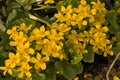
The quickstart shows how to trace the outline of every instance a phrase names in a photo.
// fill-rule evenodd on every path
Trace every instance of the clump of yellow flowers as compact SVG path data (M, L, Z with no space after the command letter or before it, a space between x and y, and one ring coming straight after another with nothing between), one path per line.
M88 53L86 49L89 45L93 46L93 50L94 52L99 54L101 50L104 54L105 58L109 53L109 55L113 55L113 52L111 50L112 46L111 42L107 37L108 30L108 26L106 26L106 22L105 15L107 14L107 10L105 8L105 4L100 2L100 0L97 0L97 2L92 1L89 5L86 0L80 0L77 8L72 8L72 6L70 5L66 7L62 6L61 9L61 11L55 14L55 17L58 19L56 24L63 24L65 25L60 28L66 26L71 28L67 34L65 34L65 36L70 43L74 44L74 48L79 50L82 53ZM72 49L70 49L70 52L72 52ZM56 27L59 28L61 27Z
M61 59L65 58L63 48L62 50L63 44L61 41L63 38L63 33L61 32L57 33L56 29L46 30L44 26L38 27L40 28L35 28L28 34L29 30L31 29L32 25L26 26L26 24L25 23L21 23L20 26L13 26L12 29L7 30L7 34L11 35L10 36L9 38L10 40L10 46L16 47L14 48L17 49L13 52L9 52L9 59L5 60L5 67L0 67L1 70L4 70L4 75L5 75L7 71L11 76L12 74L12 69L16 69L17 72L18 70L18 77L21 78L26 77L24 76L31 77L32 73L31 75L30 69L33 68L33 66L30 65L31 63L34 64L34 69L38 72L41 70L45 70L46 68L46 62L48 62L50 58L50 56ZM36 44L34 47L32 46L35 41L35 45Z
M105 53L102 55L105 57L109 55L113 55L113 51L111 50L112 46L112 44L110 40L109 41L109 36L107 36L108 32L108 27L106 23L105 15L107 14L107 10L105 8L105 4L100 2L100 0L95 1L97 2L91 1L90 5L89 3L88 5L86 0L79 0L79 4L78 7L72 7L72 5L68 5L67 7L61 6L61 10L53 16L58 19L57 20L49 26L43 25L39 27L34 27L31 25L28 26L24 23L22 23L18 26L14 26L10 29L7 30L7 34L11 36L9 37L10 41L10 46L12 46L16 49L12 52L13 51L9 52L9 59L5 60L5 66L1 67L0 68L2 70L4 70L4 75L6 75L7 71L11 76L12 74L12 70L15 69L18 73L18 78L28 77L32 77L31 69L35 69L37 73L38 72L42 71L40 70L44 70L47 68L46 63L50 61L50 57L52 57L57 58L61 60L66 59L66 55L64 50L63 47L65 43L65 42L69 42L70 44L74 45L74 48L69 48L69 53L73 53L75 49L79 53L74 55L78 55L87 54L88 52L87 47L92 46L94 53L100 54L101 52ZM54 0L46 0L45 4L50 3L54 3Z

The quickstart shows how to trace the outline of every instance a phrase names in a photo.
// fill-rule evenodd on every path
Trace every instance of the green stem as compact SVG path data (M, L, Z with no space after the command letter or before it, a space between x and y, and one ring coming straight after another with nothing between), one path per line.
M46 24L48 26L50 26L50 24L46 21L35 16L31 14L28 14L30 19L32 19L38 21L39 21Z
M47 9L52 8L56 8L56 6L51 6L39 5L41 7L32 9L35 10Z

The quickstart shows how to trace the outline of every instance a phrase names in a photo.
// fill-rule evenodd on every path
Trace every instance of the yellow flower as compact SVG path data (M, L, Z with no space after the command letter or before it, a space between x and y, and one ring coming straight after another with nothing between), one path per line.
M81 17L85 18L90 16L90 6L88 5L84 6L82 5L78 5L78 8L74 8L74 10L73 8L74 12L78 13L78 15L83 16Z
M91 13L92 15L96 15L97 11L96 9L91 9Z
M31 62L34 63L35 63L35 68L38 72L41 68L41 70L45 70L46 68L46 63L44 63L50 59L48 58L45 59L45 57L41 57L43 56L39 53L37 53L36 58L34 57L31 58Z
M27 77L31 77L32 75L29 70L33 67L29 66L29 64L28 63L24 63L17 69L19 72L18 77L21 78L23 78L26 74Z
M100 13L105 14L107 11L105 7L105 4L103 2L102 4L100 0L97 0L97 2L93 2L95 1L91 2L92 6L93 4L92 8L98 10L99 12Z
M53 4L54 2L54 0L45 0L44 4Z
M79 80L79 77L75 77L74 80Z
M20 57L20 61L19 65L23 65L22 64L30 62L30 58L31 60L30 55L26 54L21 54Z
M18 30L21 30L26 31L30 29L31 29L32 25L26 26L26 24L25 23L21 23L20 26L17 26Z
M82 21L82 25L86 26L87 25L87 21L83 20L85 21Z
M86 48L86 44L84 42L83 44L79 42L78 45L75 45L76 48L79 49L82 54L87 53L88 53L87 49L84 48Z
M4 73L3 73L5 76L7 71L11 76L12 74L12 70L13 66L10 66L10 65L9 61L5 60L5 67L0 67L1 70L4 70Z
M41 38L45 37L45 28L46 27L42 26L38 29L39 28L35 28L32 30L29 40L30 38L30 41L36 40L40 40Z
M13 46L21 45L21 43L23 43L27 40L26 37L25 37L23 32L21 30L18 34L14 35L13 40L15 41L10 41L10 45Z
M61 12L64 14L71 14L73 10L72 9L72 5L68 5L66 9L64 6L61 6Z
M20 53L26 54L26 53L30 54L34 54L34 49L32 48L30 48L30 42L25 42L27 43L21 43L21 45L17 46L17 51Z
M71 40L73 40L71 41L75 44L78 44L79 41L83 41L83 39L84 35L82 33L78 33L74 30L71 30L71 34L70 34L66 37Z
M55 29L63 33L64 33L70 30L71 28L72 27L68 27L67 24L64 23L58 24L56 22L52 24L51 27L53 29Z
M90 28L90 32L91 31L94 33L101 33L108 32L108 28L109 27L105 26L102 27L100 22L97 22L93 25L95 25L95 28L93 27Z
M59 32L58 33L56 29L51 29L50 34L46 36L51 40L56 41L62 40L60 39L63 39L63 33Z
M99 51L99 49L103 51L104 53L104 47L106 47L109 43L110 45L110 39L109 41L106 37L106 34L98 31L99 32L94 33L93 36L92 40L90 40L90 44L93 45L93 51L97 53L99 53L98 49Z
M6 63L7 61L10 65L10 66L14 68L20 61L20 53L17 53L15 54L11 52L9 54L9 59L6 60Z
M7 35L8 34L11 36L9 38L11 39L12 38L16 35L18 34L16 26L13 26L12 29L8 29L7 31Z
M60 22L64 22L65 20L65 18L61 12L59 12L57 13L53 16L57 18L57 22L60 21Z
M56 42L52 40L53 41L47 41L46 45L45 43L44 45L41 52L42 54L47 56L51 56L52 53L55 46Z
M43 45L47 45L49 43L49 39L45 39L37 41L36 42L36 48L35 46L36 50L40 50L45 46Z
M81 0L80 3L85 6L87 4L86 0Z
M67 26L70 26L73 20L72 19L72 15L69 13L65 15L65 19Z
M120 80L120 78L118 76L114 76L113 79L114 80Z
M58 45L55 45L53 49L52 47L52 56L58 58L59 58L60 54L60 49L61 51L62 47Z
M92 15L89 16L89 21L90 23L94 23L95 21L95 17Z
M112 50L111 51L112 45L108 45L110 46L106 46L104 50L104 57L108 56L106 55L108 54L112 56L114 54Z

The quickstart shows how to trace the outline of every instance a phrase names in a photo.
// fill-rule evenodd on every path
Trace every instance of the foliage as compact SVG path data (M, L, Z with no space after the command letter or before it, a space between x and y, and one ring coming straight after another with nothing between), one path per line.
M17 80L67 80L72 80L72 79L76 80L79 78L75 75L81 74L84 69L83 62L88 63L94 63L95 54L99 55L103 55L103 57L115 56L120 50L120 22L119 18L120 14L120 0L115 0L114 6L109 6L112 8L109 10L107 10L104 3L99 0L5 0L0 0L3 5L0 6L0 40L1 38L0 45L0 68L2 72L6 79ZM119 79L116 77L114 77L114 80ZM4 80L1 78L0 76L0 80Z

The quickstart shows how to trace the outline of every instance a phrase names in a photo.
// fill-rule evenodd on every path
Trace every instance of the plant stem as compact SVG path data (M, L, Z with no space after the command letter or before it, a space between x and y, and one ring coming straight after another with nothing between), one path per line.
M39 21L46 24L48 26L50 26L50 24L46 21L35 16L31 14L28 14L30 19L32 19L38 21Z
M120 55L120 53L118 53L110 66L106 74L106 80L109 80L109 75L110 71L113 67L115 63Z

